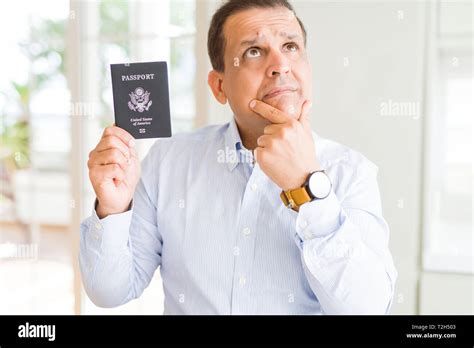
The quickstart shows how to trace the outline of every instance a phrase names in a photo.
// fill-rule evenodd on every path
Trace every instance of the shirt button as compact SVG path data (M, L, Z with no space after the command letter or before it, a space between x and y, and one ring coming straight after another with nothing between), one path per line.
M299 223L299 227L302 229L306 228L308 225L307 221L305 220L300 220Z
M246 278L244 276L240 276L239 280L239 284L240 286L244 286L246 283Z
M247 227L245 227L242 232L244 232L242 233L246 236L250 235L250 229Z
M252 191L256 191L258 187L258 185L254 183L254 184L251 185L251 189Z
M92 237L96 240L100 239L99 238L99 235L97 234L93 234Z
M308 240L312 238L313 237L311 233L308 231L307 230L304 234L305 239Z
M99 230L102 228L101 224L100 223L96 223L95 226L96 229Z

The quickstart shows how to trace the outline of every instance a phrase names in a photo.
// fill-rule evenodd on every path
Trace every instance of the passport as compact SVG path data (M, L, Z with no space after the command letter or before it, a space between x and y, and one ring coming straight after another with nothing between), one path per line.
M111 64L111 70L115 124L128 132L136 139L167 137L171 137L170 107L167 68L167 62L145 62L139 63Z

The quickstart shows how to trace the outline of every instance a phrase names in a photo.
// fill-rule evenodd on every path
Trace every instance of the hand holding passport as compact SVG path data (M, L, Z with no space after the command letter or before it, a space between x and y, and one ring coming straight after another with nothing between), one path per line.
M130 209L132 198L140 177L140 161L135 148L135 139L165 137L171 137L169 97L166 62L153 62L149 63L115 64L111 66L114 106L116 126L107 127L95 149L90 152L88 162L89 176L97 198L96 213L101 220L109 215L121 213Z
M168 85L167 66L167 62L148 62L144 63L111 64L111 68L113 95L115 118L115 124L128 132L136 139L167 137L171 136L170 110Z

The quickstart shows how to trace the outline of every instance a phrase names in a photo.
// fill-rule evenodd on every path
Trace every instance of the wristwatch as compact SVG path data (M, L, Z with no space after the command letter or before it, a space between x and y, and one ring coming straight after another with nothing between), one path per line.
M299 188L280 192L280 196L285 206L298 212L300 206L306 203L314 200L323 199L327 197L331 191L332 185L330 180L324 170L316 171L309 174L303 186Z

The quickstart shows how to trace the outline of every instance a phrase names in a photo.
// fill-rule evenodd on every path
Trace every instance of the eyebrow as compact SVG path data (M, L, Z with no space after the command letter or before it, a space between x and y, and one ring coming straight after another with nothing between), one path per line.
M259 36L261 37L256 37L253 39L248 39L241 41L239 47L243 47L252 46L259 42L263 41L264 38L265 40L265 36ZM288 33L284 31L279 32L279 36L292 40L296 38L302 38L300 34L294 33Z
M287 38L291 40L295 39L296 38L300 38L302 39L301 35L300 35L297 33L288 33L284 31L283 31L279 33L279 36L282 36Z
M257 43L263 41L264 36L262 37L257 37L253 39L249 39L241 41L240 45L238 46L242 47L255 45Z

